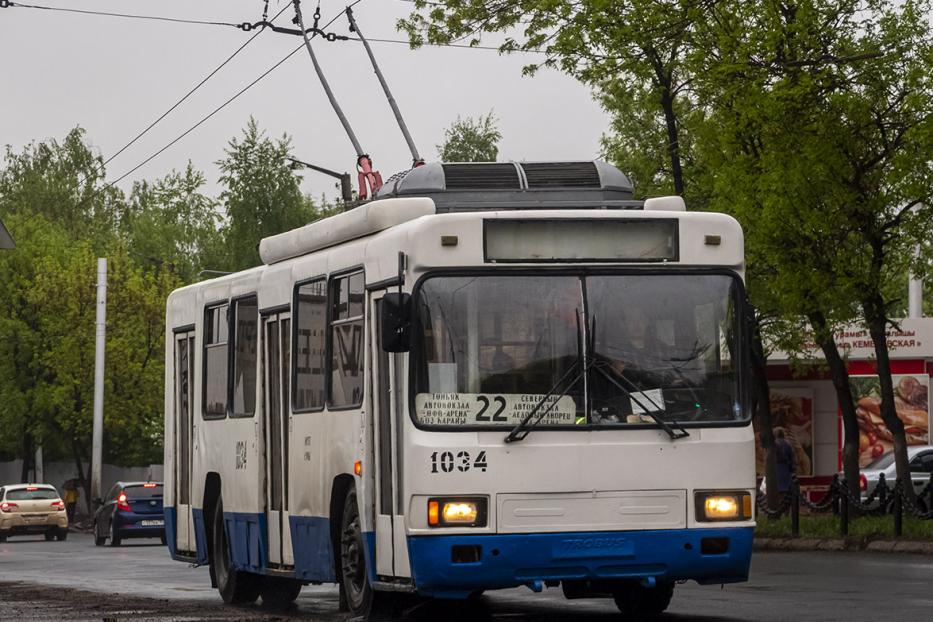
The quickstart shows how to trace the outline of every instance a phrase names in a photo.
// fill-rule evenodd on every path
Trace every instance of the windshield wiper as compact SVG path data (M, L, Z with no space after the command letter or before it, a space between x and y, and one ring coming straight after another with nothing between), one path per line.
M538 401L528 414L514 427L504 439L505 444L523 440L530 432L556 405L559 400L563 398L582 376L587 373L592 364L588 365L584 363L584 355L582 349L582 337L579 310L576 310L576 316L578 351L576 360L548 391L542 399ZM581 370L562 392L548 406L539 416L538 413L549 399L577 367Z
M570 389L588 370L593 364L583 365L580 357L549 390L545 396L535 404L531 411L515 426L505 438L504 442L509 443L523 440L530 432L556 405L560 399L567 395ZM560 392L558 396L552 400L545 410L539 414L538 413L542 408L555 393L567 377L576 369L582 367L564 391Z
M663 410L660 405L656 404L653 400L642 393L645 398L654 408L653 410L649 408L629 390L624 387L613 375L606 371L605 367L606 363L594 366L602 375L625 394L629 399L640 407L644 413L654 420L657 425L668 434L671 440L675 440L691 436L675 419L674 424L678 429L676 430L666 421L657 414L656 410ZM622 376L620 378L629 383L633 388L638 389L633 383Z

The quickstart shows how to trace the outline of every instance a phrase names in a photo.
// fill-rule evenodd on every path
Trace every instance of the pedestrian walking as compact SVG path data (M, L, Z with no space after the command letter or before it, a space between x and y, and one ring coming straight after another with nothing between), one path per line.
M776 458L777 465L778 489L780 493L785 493L790 490L792 479L795 472L795 453L791 444L786 438L786 434L783 428L779 427L774 429Z
M65 504L69 524L73 522L75 515L77 502L80 496L76 481L73 478L66 481L64 487L64 496L63 500Z

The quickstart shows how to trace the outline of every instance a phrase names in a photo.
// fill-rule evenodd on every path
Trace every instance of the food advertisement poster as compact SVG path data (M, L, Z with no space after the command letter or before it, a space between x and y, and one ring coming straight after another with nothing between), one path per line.
M812 476L814 472L813 467L813 449L814 445L813 430L813 390L806 388L781 388L770 390L770 407L774 432L777 438L779 430L783 430L785 439L790 443L794 451L795 463L795 473L799 476ZM764 476L765 466L765 456L761 446L759 432L756 425L756 472L759 477Z
M880 416L881 397L879 376L871 376L850 376L859 429L859 465L864 467L893 450L893 437ZM904 422L907 445L928 445L929 433L929 376L925 374L892 375L895 392L895 403L898 417Z

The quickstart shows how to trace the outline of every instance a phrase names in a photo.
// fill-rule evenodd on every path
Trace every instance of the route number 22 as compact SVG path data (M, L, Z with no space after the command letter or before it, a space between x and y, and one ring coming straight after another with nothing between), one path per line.
M490 407L490 401L488 397L480 395L476 398L483 406L476 416L476 421L481 422L509 422L506 417L501 416L506 407L506 401L504 397L500 396L496 396L492 401L496 404L497 410L492 414L491 419L486 414Z

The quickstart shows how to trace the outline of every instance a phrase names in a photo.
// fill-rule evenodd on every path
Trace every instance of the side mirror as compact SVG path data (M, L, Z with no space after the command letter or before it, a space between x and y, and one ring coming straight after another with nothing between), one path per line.
M383 351L396 353L409 351L410 343L411 311L411 295L406 293L388 293L383 296L381 306L381 343Z

